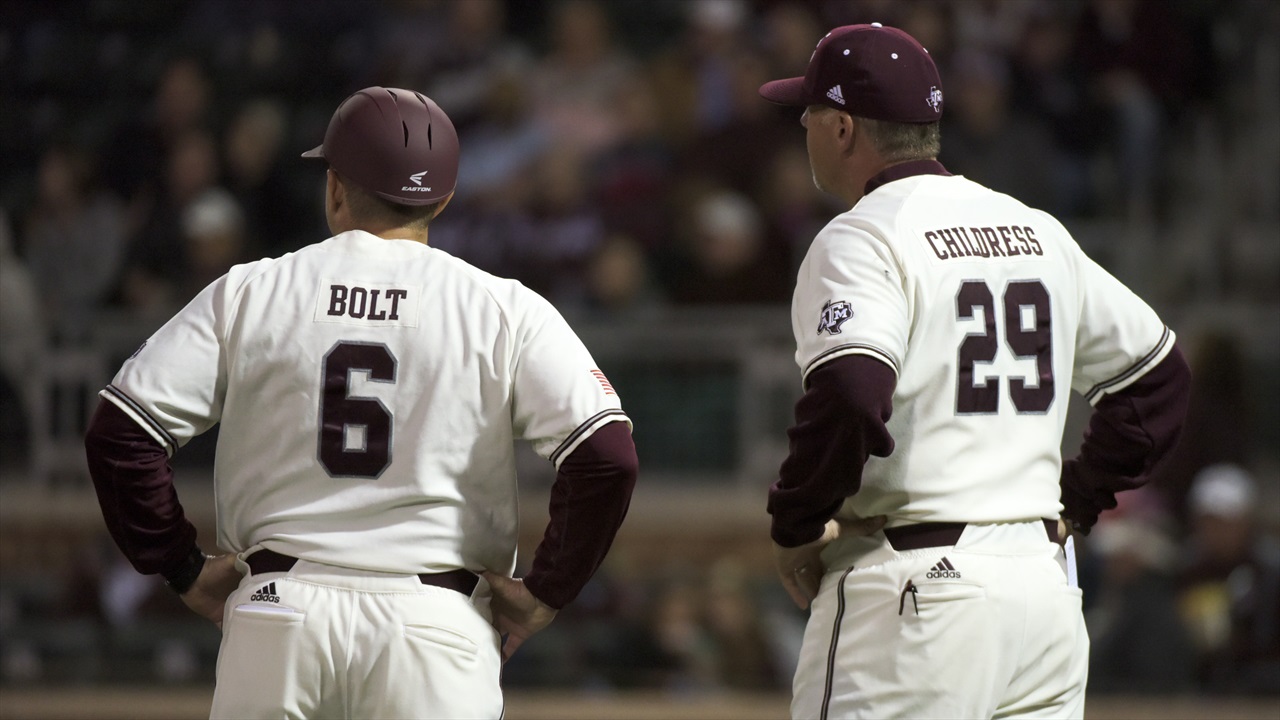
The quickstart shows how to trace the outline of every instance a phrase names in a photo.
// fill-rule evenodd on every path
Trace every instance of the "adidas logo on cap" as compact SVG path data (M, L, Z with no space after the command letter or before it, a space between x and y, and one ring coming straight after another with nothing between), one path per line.
M957 571L947 558L943 557L926 575L927 578L932 579L946 578L951 579L957 579L961 578L961 572Z
M263 602L280 603L280 598L277 593L276 582L270 582L251 595L250 601L257 602Z
M845 100L843 96L841 86L837 84L827 91L826 96L836 102L842 105L845 105Z

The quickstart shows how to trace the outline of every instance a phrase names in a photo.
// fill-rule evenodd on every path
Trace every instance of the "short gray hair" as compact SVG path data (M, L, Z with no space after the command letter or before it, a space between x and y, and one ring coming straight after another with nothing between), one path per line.
M938 123L916 124L897 123L858 117L857 119L864 132L883 159L890 162L901 162L915 160L936 159L940 152L940 132Z

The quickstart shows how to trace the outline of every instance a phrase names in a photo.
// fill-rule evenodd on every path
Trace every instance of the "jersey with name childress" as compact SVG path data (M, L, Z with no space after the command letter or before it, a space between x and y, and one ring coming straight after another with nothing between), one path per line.
M568 324L547 301L518 282L497 278L424 244L350 231L286 256L235 266L156 332L124 366L103 394L147 429L170 453L220 421L215 468L218 545L236 553L258 544L285 554L351 568L402 573L434 572L460 567L511 571L515 563L517 512L513 439L528 439L537 453L557 464L600 425L627 419L613 390Z
M898 376L889 428L896 447L888 458L871 457L865 467L861 489L843 504L841 516L889 515L889 525L929 521L996 522L1059 517L1060 443L1072 388L1091 401L1127 386L1164 358L1173 344L1174 336L1142 300L1085 255L1061 224L1047 214L959 176L919 175L883 184L833 220L818 234L800 269L791 313L803 378L823 363L847 354L865 354L889 364Z

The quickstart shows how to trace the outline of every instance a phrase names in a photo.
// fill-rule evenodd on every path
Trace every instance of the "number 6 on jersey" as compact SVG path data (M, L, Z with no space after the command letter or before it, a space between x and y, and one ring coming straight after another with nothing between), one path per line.
M378 398L350 396L351 375L355 371L367 371L369 381L395 383L397 360L385 345L343 341L337 343L325 356L322 366L322 394L320 412L319 459L321 464L331 477L377 478L389 466L391 459L392 414Z

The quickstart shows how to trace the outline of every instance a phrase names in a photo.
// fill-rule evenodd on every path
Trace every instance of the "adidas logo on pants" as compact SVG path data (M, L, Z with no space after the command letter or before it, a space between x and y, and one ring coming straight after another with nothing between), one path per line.
M275 582L269 582L250 596L250 601L259 602L264 602L279 603L280 599L277 593Z
M947 558L943 557L926 575L927 578L932 579L948 578L953 579L961 579L961 574L950 562Z

